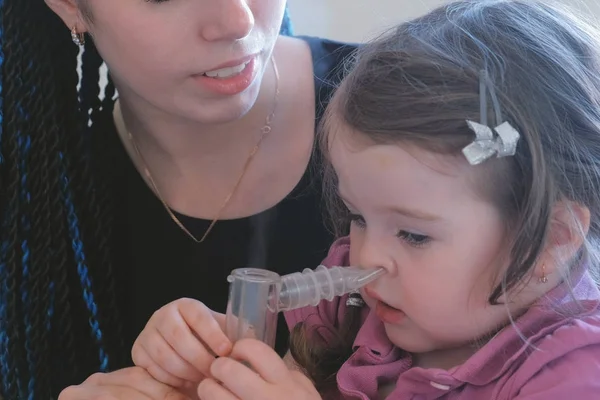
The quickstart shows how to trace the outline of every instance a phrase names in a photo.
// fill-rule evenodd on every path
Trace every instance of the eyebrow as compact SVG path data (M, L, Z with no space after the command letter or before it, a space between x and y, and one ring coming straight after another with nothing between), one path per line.
M388 208L389 210L393 212L410 218L434 222L432 221L437 221L441 219L440 217L432 214L427 213L417 210L410 209L402 207L393 206ZM338 196L347 204L352 208L357 209L352 203L347 200L338 190Z
M441 219L441 218L432 214L426 213L418 210L414 210L401 207L391 207L390 210L394 212L411 218L434 222Z

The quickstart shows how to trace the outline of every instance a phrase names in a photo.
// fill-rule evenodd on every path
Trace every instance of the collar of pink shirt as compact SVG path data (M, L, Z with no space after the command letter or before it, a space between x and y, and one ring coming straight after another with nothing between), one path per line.
M574 346L582 346L588 342L597 344L600 340L597 330L567 329L562 331L562 337L557 337L550 352L535 352L530 344L536 344L562 326L570 324L575 319L595 314L597 320L600 293L585 268L580 268L570 279L571 285L559 285L536 303L512 325L507 326L463 364L449 370L411 368L411 357L393 345L388 339L382 322L370 310L364 309L364 322L354 342L354 353L338 372L337 379L341 394L345 397L368 399L378 399L378 387L395 382L396 387L387 399L429 399L454 398L446 394L457 391L474 393L470 396L456 397L461 399L492 398L487 396L493 393L491 386L495 386L503 380L512 379L518 369L522 380L534 375L540 367L548 363L558 354L568 352ZM529 345L518 335L515 327L529 340ZM416 392L422 397L412 397ZM483 390L473 392L477 387Z

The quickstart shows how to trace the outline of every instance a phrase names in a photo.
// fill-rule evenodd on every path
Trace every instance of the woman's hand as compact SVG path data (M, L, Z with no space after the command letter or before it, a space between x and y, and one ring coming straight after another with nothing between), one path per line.
M198 397L203 400L296 400L320 400L321 398L311 381L297 369L290 369L274 350L262 342L251 339L244 339L237 342L229 356L216 359L212 364L210 371L212 377L202 381L198 388Z
M58 400L90 400L95 399L118 400L188 400L196 398L195 392L192 397L184 394L184 392L164 384L157 381L145 370L139 367L132 367L119 370L109 373L97 373L91 376L80 385L71 386L63 390L59 395Z
M135 364L146 369L152 377L163 383L179 388L189 388L191 383L196 387L198 383L208 376L211 365L215 359L215 355L223 356L229 354L233 345L224 333L225 321L225 315L214 312L199 301L187 298L183 298L172 302L163 307L154 314L136 340L132 350L132 357Z

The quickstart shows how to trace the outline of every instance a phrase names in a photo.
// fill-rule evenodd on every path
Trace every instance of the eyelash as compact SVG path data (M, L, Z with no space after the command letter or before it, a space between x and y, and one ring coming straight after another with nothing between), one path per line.
M145 2L150 3L155 3L157 4L166 2L169 0L145 0Z
M413 233L403 230L399 230L396 236L404 241L411 246L418 248L422 247L428 244L432 239L426 235L417 234ZM366 223L363 217L357 214L348 213L348 218L352 224L354 224L357 228L362 229L366 228Z

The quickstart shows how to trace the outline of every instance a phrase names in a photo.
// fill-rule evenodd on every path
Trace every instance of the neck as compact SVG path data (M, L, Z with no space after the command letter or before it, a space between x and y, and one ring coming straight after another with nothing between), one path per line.
M126 144L130 133L152 171L168 171L174 169L180 172L206 170L207 167L215 168L225 167L221 171L225 173L232 160L244 159L260 138L268 115L272 113L275 106L276 78L272 68L268 68L262 81L260 92L252 108L240 118L223 123L205 124L168 114L140 101L133 101L130 96L122 95L115 105L114 116L117 129ZM233 167L239 168L236 162Z

